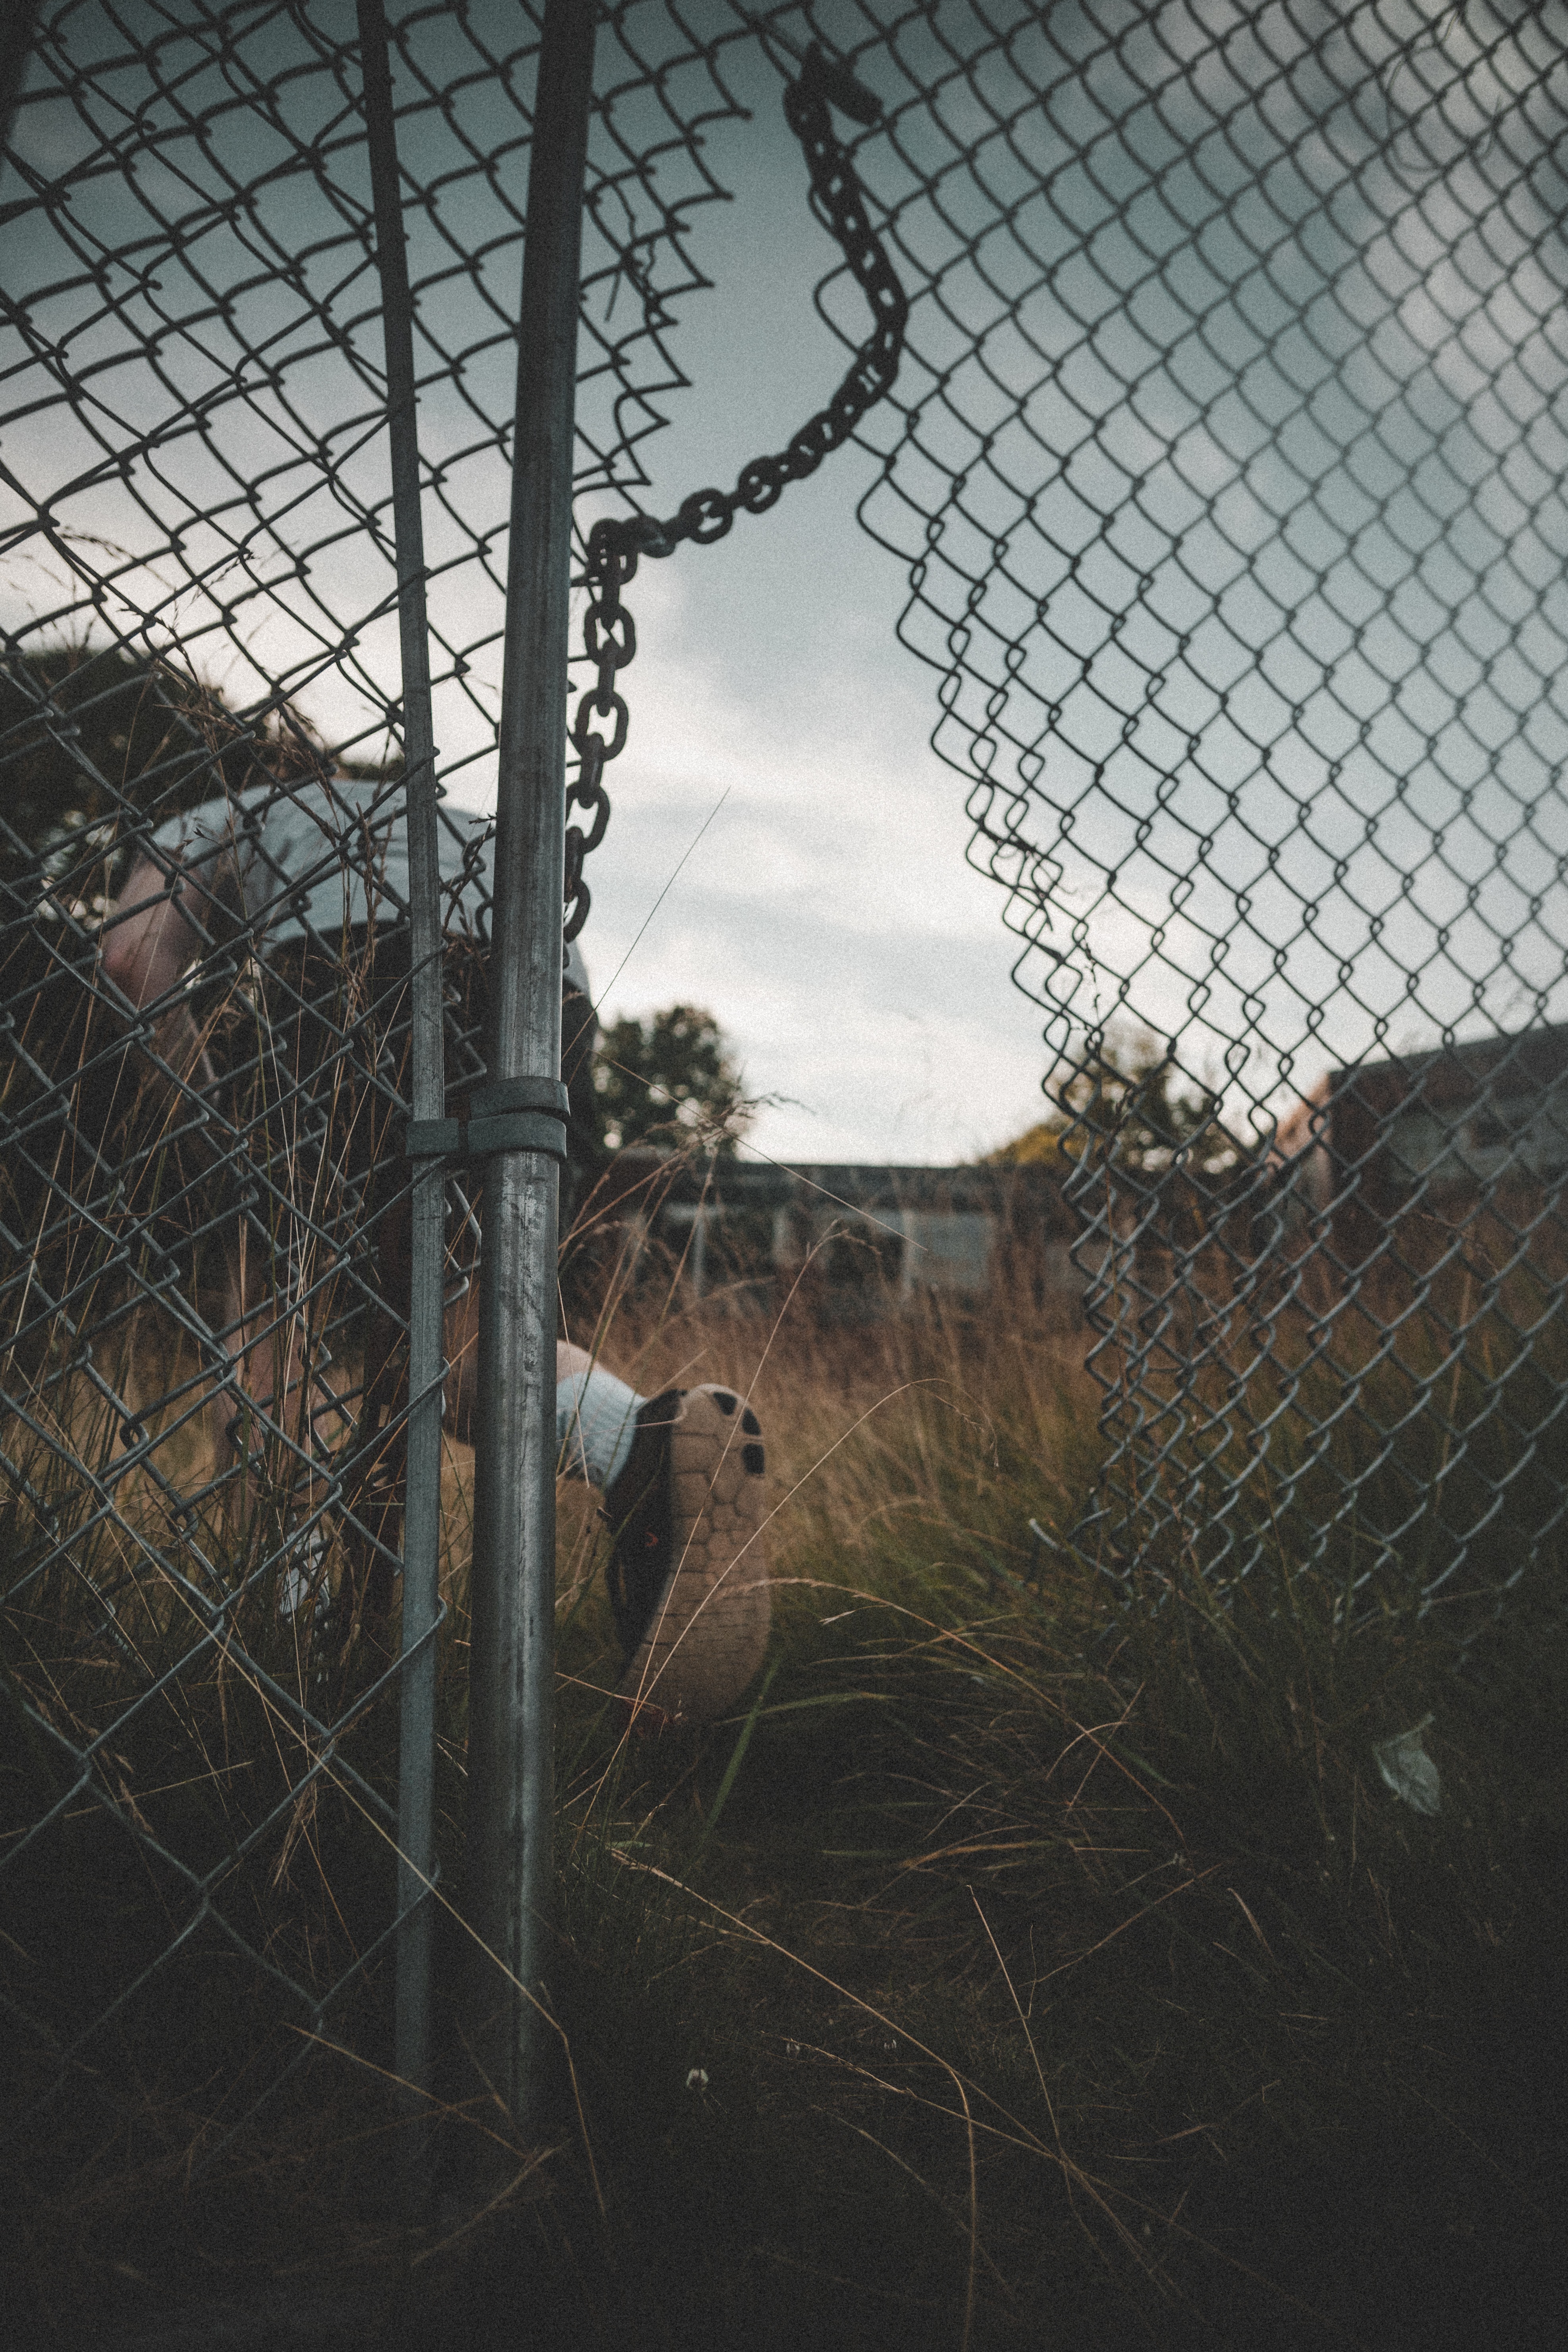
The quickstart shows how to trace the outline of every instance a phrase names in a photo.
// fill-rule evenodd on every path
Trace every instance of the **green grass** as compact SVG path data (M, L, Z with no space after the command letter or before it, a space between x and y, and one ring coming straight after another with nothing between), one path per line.
M1347 1633L1338 1589L1356 1572L1355 1532L1309 1574L1288 1517L1258 1529L1255 1568L1227 1598L1163 1560L1160 1612L1120 1617L1110 1580L1029 1534L1031 1517L1062 1546L1100 1460L1094 1399L1067 1339L1041 1330L920 1328L791 1339L712 1312L622 1325L611 1354L648 1389L678 1375L752 1388L769 1435L777 1626L768 1676L729 1724L629 1744L607 1696L618 1666L586 1498L563 1490L559 1621L559 1908L549 1988L563 2038L550 2145L517 2155L513 2188L478 2222L461 2194L495 2117L463 2046L486 1970L461 1923L467 1457L452 1449L441 1742L440 2110L423 2164L435 2203L411 2221L400 2207L406 2139L387 2094L384 1981L342 2022L349 2055L323 2051L195 2187L189 2162L238 2096L224 2065L291 2024L205 1947L116 2024L9 2167L4 2190L31 2326L63 2345L190 2300L337 2302L322 2341L613 2346L1411 2345L1542 2342L1564 2297L1562 1955L1568 1946L1560 1554L1454 1675L1447 1642L1394 1612ZM18 1991L68 2011L92 1998L110 1945L156 1940L169 1893L100 1814L70 1822L5 1921ZM310 1820L264 1843L241 1875L249 1916L300 1970L329 1970L386 1899L389 1850L331 1776ZM147 1801L161 1822L216 1839L262 1815L277 1730L259 1698L213 1663L163 1720L124 1742L129 1784L154 1790L200 1732L205 1780ZM1429 1713L1443 1810L1423 1818L1383 1786L1372 1748ZM6 1827L24 1821L48 1765L10 1739ZM390 1787L390 1727L373 1715L353 1759L370 1786Z

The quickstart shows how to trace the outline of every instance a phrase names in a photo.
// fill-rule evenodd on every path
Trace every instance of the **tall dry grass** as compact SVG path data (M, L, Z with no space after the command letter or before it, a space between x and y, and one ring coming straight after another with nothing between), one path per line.
M482 2342L522 2311L542 2343L950 2344L1444 2341L1456 2321L1523 2343L1553 2271L1563 2035L1555 1990L1563 1920L1563 1643L1546 1600L1524 1589L1467 1678L1404 1612L1347 1625L1357 1534L1313 1558L1262 1507L1252 1570L1232 1592L1163 1566L1159 1609L1124 1612L1121 1588L1072 1549L1101 1455L1082 1339L1025 1305L825 1326L781 1300L759 1316L732 1296L693 1301L679 1265L640 1286L616 1257L573 1327L641 1388L720 1379L752 1397L768 1438L776 1633L766 1673L728 1724L647 1742L625 1737L595 1498L563 1484L558 1572L559 1915L549 1981L562 2049L558 2137L517 2157L514 2190L484 2218L463 2197L475 2137L506 2129L467 2060L467 2028L488 1976L462 1923L468 1455L448 1444L438 1750L440 2079L425 2166L433 2204L406 2214L399 2115L387 2095L384 1969L357 1991L305 2071L197 2189L186 2183L238 2096L233 2053L298 2031L203 1945L91 2051L92 2084L52 2112L8 2191L38 2319L69 2342L89 2307L132 2321L179 2296L353 2298L332 2341ZM310 1821L289 1811L235 1865L247 1921L299 1970L329 1970L386 1901L390 1848L345 1780L323 1772ZM70 1819L9 1927L23 2002L91 2003L116 1940L166 1937L172 1894L125 1843L110 1868L100 1803ZM265 1822L279 1732L253 1690L215 1659L170 1699L163 1748L200 1758L190 1793L129 1734L121 1769L165 1829L184 1803L215 1841ZM1383 1784L1373 1749L1428 1715L1443 1810L1423 1818ZM351 1759L367 1788L391 1786L384 1712L370 1711ZM25 1827L46 1767L12 1755L11 1823ZM255 1642L277 1624L258 1584Z

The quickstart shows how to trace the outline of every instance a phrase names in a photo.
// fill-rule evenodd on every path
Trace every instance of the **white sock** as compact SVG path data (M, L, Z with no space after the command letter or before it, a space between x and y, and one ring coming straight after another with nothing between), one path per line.
M626 1465L635 1437L637 1412L646 1401L626 1382L596 1365L587 1371L574 1373L556 1386L556 1420L558 1446L565 1471L605 1491Z

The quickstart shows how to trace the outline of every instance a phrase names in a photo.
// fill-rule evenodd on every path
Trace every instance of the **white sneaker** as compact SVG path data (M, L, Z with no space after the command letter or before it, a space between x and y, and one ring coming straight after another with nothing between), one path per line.
M605 1497L615 1541L606 1580L627 1665L619 1691L637 1717L697 1725L727 1713L758 1672L765 1655L771 1622L769 1576L763 1543L765 1453L757 1415L730 1389L705 1384L689 1391L668 1390L641 1407L630 1457Z

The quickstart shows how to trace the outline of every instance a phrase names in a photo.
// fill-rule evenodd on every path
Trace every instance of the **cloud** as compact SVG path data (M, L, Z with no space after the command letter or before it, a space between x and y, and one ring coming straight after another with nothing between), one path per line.
M970 834L962 781L938 761L926 739L934 703L928 675L891 641L900 589L897 570L862 540L842 497L812 497L807 484L787 528L681 554L647 573L638 599L639 657L622 680L633 715L627 751L608 774L615 815L589 873L595 903L584 942L608 1014L686 998L710 1007L736 1042L751 1091L794 1097L761 1114L754 1139L776 1158L952 1160L1002 1140L1038 1117L1042 1018L1008 979L1014 954L998 887L963 863ZM846 604L819 591L824 566L847 585L859 625L844 625ZM634 938L705 822L708 826L635 949Z

